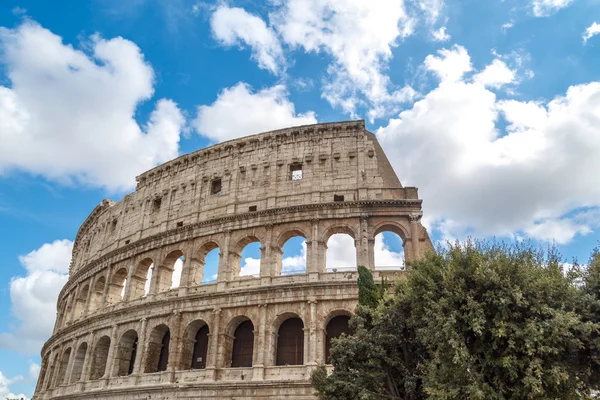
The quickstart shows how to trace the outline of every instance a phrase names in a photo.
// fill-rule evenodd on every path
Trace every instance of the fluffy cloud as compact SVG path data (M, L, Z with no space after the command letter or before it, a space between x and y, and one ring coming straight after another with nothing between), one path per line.
M9 387L12 383L19 381L23 379L23 377L19 376L9 379L0 370L0 399L23 399L28 400L29 398L23 394L16 394L12 393Z
M584 43L587 43L588 40L594 36L600 34L600 24L596 22L594 22L589 26L584 33L583 38Z
M574 0L533 0L533 12L536 17L546 17L551 15L561 9L570 5Z
M390 246L385 242L384 234L382 233L375 236L374 251L375 265L379 267L399 267L404 266L404 251L397 252L392 250Z
M26 22L15 29L0 28L0 61L6 69L11 87L0 86L0 174L14 169L25 171L65 183L81 183L116 190L130 189L134 184L134 176L156 165L177 156L180 133L185 123L183 116L174 102L166 99L159 100L144 127L140 127L134 118L138 104L153 96L153 71L135 44L120 37L106 40L94 34L85 47L90 49L90 54L63 43L60 37L32 22Z
M392 85L388 76L383 72L392 56L392 48L398 46L398 41L412 33L414 21L408 14L402 1L375 0L367 2L360 0L287 0L282 7L271 15L271 19L285 42L293 48L301 48L308 52L323 52L328 54L334 59L328 70L329 77L323 88L323 96L333 107L341 107L346 113L355 114L357 107L366 100L372 118L386 113L390 107L413 98L415 92L409 87L398 88Z
M257 62L260 68L265 69L274 74L282 73L284 61L283 52L278 38L273 30L269 28L261 18L251 14L240 8L233 8L223 5L216 9L211 18L211 26L213 34L220 43L227 46L240 46L244 44L248 46L252 49L252 56Z
M224 89L218 96L217 100L211 105L205 105L198 107L197 117L193 122L193 126L201 135L218 142L246 136L255 133L293 126L317 123L314 112L310 111L302 114L296 114L294 104L287 97L287 91L283 84L253 92L250 86L241 82L232 87ZM230 117L235 114L235 118Z
M284 257L282 260L282 274L289 274L304 273L306 270L306 253L307 247L305 239L301 244L301 249L299 254L292 256Z
M346 234L335 234L328 238L326 256L326 269L328 270L341 268L345 269L349 267L356 268L357 264L356 253L354 239L350 236Z
M52 332L56 314L56 302L58 294L67 281L73 243L68 240L57 240L52 243L48 243L24 256L20 256L19 260L28 273L25 277L16 277L11 280L10 287L10 292L13 314L20 322L19 326L8 332L0 332L0 347L17 350L28 353L37 354L45 340L49 338Z
M565 94L547 103L499 100L489 86L491 79L473 79L469 55L461 46L426 58L425 67L440 78L439 86L379 130L377 134L402 182L407 185L418 185L429 222L450 237L461 237L468 231L480 235L510 235L520 231L543 240L553 238L564 244L577 234L583 234L600 225L593 221L585 222L572 216L584 207L600 206L600 182L596 173L600 168L600 81L570 87ZM504 118L505 130L498 127L500 118ZM500 81L509 81L507 76Z
M260 259L248 257L243 260L243 264L240 271L240 276L260 276Z
M433 30L432 35L435 41L443 42L451 39L451 37L446 31L447 28L445 26L440 28L437 30Z
M481 73L475 75L474 80L482 85L497 89L504 85L511 83L515 81L515 72L510 69L504 62L496 58L492 63L485 68Z

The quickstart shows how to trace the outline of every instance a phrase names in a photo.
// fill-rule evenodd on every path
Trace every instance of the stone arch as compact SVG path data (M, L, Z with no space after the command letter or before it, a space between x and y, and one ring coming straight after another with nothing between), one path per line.
M41 363L40 372L38 378L36 387L35 392L39 392L44 390L43 385L49 365L48 366L49 360L49 354L46 354L43 358Z
M230 254L230 270L231 278L234 279L240 276L246 271L242 271L242 263L244 263L247 270L245 275L254 275L252 276L260 275L260 264L262 260L262 255L263 253L261 240L256 235L248 235L238 240ZM260 254L257 262L255 258L250 258L254 264L247 263L249 258L243 259L243 253L247 246L251 245L254 243L258 243ZM251 273L256 271L257 268L259 273ZM254 265L258 263L258 268Z
M386 221L379 223L373 227L373 240L376 235L385 231L390 231L396 234L401 238L403 242L410 239L410 235L409 230L400 223L393 221Z
M138 333L133 329L128 330L122 335L116 352L115 359L116 366L115 371L115 376L126 376L132 374L135 366L135 361L137 354L139 345L138 342Z
M127 281L128 271L127 267L121 267L114 273L110 281L108 290L107 301L108 304L115 304L118 302L123 300L125 296L125 290Z
M82 317L85 311L88 294L90 290L90 284L85 284L79 291L75 299L74 320L76 320Z
M189 267L190 279L193 286L201 285L205 280L205 272L207 257L210 253L216 250L218 251L217 265L215 269L217 274L219 270L219 265L221 258L221 249L219 244L215 241L211 239L202 243L194 253L196 255L190 260Z
M144 372L147 373L161 372L166 371L169 362L170 330L166 324L161 323L152 329L146 346L146 350Z
M300 256L290 257L286 258L291 260L293 264L299 264L297 265L290 265L291 274L298 273L305 273L307 269L308 251L306 244L308 237L305 232L298 228L293 228L287 230L280 234L276 242L278 246L271 250L278 253L274 255L274 270L273 272L275 276L282 275L286 272L286 259L284 249L284 247L289 240L298 237L300 237L304 239Z
M88 350L88 346L87 342L82 342L79 346L75 354L75 358L73 360L73 366L71 375L69 383L74 383L80 381L82 377L83 368L85 360L87 356Z
M227 326L224 342L224 348L228 350L225 354L225 366L238 367L251 367L253 363L254 349L254 325L251 319L245 316L237 316L232 319Z
M46 382L45 389L47 390L51 388L57 371L59 359L59 355L60 354L56 353L53 358L53 363L49 366L48 377L47 384Z
M135 299L144 297L148 294L148 290L150 286L154 272L154 261L150 258L145 258L139 262L134 271L131 277L130 290L131 299Z
M208 353L210 330L208 325L203 319L196 319L189 324L185 330L181 364L181 370L198 369L206 369Z
M179 287L182 269L181 271L184 254L181 250L177 249L169 252L163 261L156 270L157 288L158 293L168 291L172 288ZM176 262L181 259L182 259L179 264L176 271Z
M340 269L345 270L349 269L352 270L356 269L358 258L358 251L356 243L357 234L354 229L347 225L334 225L325 231L323 238L325 258L324 261L324 270L330 272L335 272ZM354 247L353 252L344 248L352 245Z
M103 274L102 276L98 277L95 282L93 286L92 293L90 300L91 303L89 307L89 311L92 312L98 309L103 306L103 298L106 285L106 278Z
M111 344L111 340L109 336L103 335L97 342L94 349L91 362L90 379L94 380L102 378L105 374L108 360L108 356Z
M272 328L274 346L272 346L274 365L302 365L304 361L304 321L298 314L289 312L281 314L273 321Z
M64 350L59 364L58 369L55 385L57 387L61 385L67 381L67 377L66 375L68 366L72 351L71 347Z

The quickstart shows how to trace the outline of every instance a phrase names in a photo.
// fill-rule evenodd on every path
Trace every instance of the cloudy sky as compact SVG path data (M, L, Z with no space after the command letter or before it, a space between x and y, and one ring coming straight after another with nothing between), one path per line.
M418 186L424 202L425 222L435 242L470 236L515 240L532 239L536 245L556 244L568 262L574 257L585 263L600 234L600 0L283 0L247 1L147 0L33 1L3 0L0 4L0 350L0 398L12 394L31 396L39 368L39 348L52 330L57 292L66 280L72 242L80 224L103 198L118 200L133 189L135 175L179 155L228 139L286 126L360 118L376 133L404 185ZM398 239L387 235L376 243L382 266L403 262ZM283 260L285 272L302 271L304 248L301 240L292 241ZM339 237L330 244L332 266L343 266L353 261L346 258L348 243ZM257 269L257 248L243 254L243 273L252 274Z

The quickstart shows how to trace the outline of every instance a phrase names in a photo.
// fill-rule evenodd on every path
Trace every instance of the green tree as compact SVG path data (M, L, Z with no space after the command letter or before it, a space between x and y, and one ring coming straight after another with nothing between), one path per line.
M598 389L598 356L600 255L595 255L584 272L564 271L559 255L552 248L545 254L527 244L510 245L469 241L449 245L447 249L425 255L422 259L409 264L410 272L407 279L396 284L395 293L389 300L358 306L357 315L350 321L355 333L334 342L331 355L334 371L328 377L323 367L314 373L313 383L321 399L422 399L571 399L592 398L593 391Z

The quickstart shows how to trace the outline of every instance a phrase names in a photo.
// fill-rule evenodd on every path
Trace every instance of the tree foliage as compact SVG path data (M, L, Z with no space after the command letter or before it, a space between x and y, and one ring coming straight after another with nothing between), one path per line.
M353 334L334 341L331 353L333 371L329 376L323 366L313 373L313 383L321 400L370 399L576 399L592 398L593 390L599 390L600 344L598 337L600 325L600 254L595 250L586 269L576 265L570 270L565 270L558 254L552 249L545 253L527 244L510 245L470 241L465 243L450 244L447 249L428 254L411 265L407 279L396 283L395 292L383 298L372 293L379 293L367 268L359 270L359 281L368 282L369 294L362 297L356 314L351 320Z

